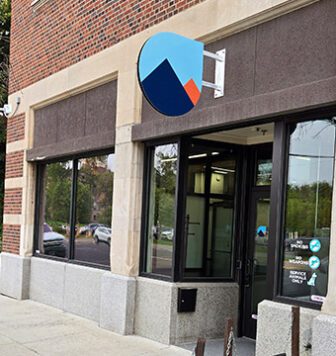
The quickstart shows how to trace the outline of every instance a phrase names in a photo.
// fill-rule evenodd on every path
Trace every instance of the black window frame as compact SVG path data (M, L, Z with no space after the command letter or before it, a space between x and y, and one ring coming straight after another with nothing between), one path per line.
M183 143L182 137L170 137L172 138L151 141L145 143L143 178L143 196L142 203L141 226L140 247L141 245L140 256L140 266L139 275L143 277L172 282L176 280L176 270L179 258L177 254L180 249L179 244L180 239L176 238L180 233L180 223L177 217L179 212L180 203L179 199L181 186L180 183L184 179L180 169L181 165L181 146ZM178 144L176 185L175 194L175 208L174 229L172 257L172 272L170 276L146 271L147 261L148 238L147 238L149 214L150 187L151 179L151 168L152 159L156 146L169 145L170 144Z
M237 282L236 258L239 253L240 245L240 241L233 240L232 255L233 257L231 263L232 268L230 277L195 277L185 276L184 272L185 266L186 242L185 231L186 227L185 220L185 214L187 191L188 165L188 155L191 142L199 142L212 147L219 146L223 147L224 143L209 142L189 136L179 136L145 142L143 178L143 193L141 223L140 260L140 266L139 275L143 277L172 282L224 282L228 283ZM168 276L146 271L148 240L147 242L148 221L148 217L150 193L151 165L152 156L156 146L178 143L177 172L175 198L175 216L172 263L172 275ZM240 212L240 200L237 193L241 177L237 173L237 182L235 186L234 207L235 205L234 218L234 231L240 234L239 220L237 216ZM237 156L237 171L239 171L243 161ZM228 147L236 146L237 154L239 149L239 145L227 144Z
M84 152L79 154L52 158L54 159L40 161L35 163L36 171L35 205L34 220L33 247L33 256L35 257L58 261L60 262L90 267L105 270L110 270L112 266L78 260L74 259L75 253L75 228L77 205L77 194L78 172L78 161L81 159L97 156L115 154L114 146L103 150ZM44 194L42 180L43 182L46 166L49 164L61 162L65 162L67 161L72 161L71 180L70 206L69 221L70 230L69 245L69 252L67 257L61 258L63 257L52 256L36 252L39 245L39 229L41 217L40 212L41 212L40 205Z
M181 201L181 209L183 209L180 214L182 222L186 222L186 208L187 192L188 164L188 158L190 145L194 143L204 147L208 146L214 148L217 146L220 148L226 147L229 149L235 149L236 169L236 180L234 190L233 206L234 206L233 222L232 243L231 275L228 277L208 277L204 276L198 277L185 276L186 250L187 239L185 231L181 236L181 245L179 257L183 257L180 260L178 273L176 276L176 281L185 282L205 282L209 283L214 282L221 282L230 283L237 282L238 274L236 267L236 262L239 250L239 243L241 243L234 238L235 235L240 235L239 219L240 211L240 200L237 193L240 186L242 161L241 156L241 147L238 145L221 142L203 140L198 138L190 137L183 139L185 147L183 153L183 174L185 178L182 188ZM208 207L209 201L212 197L216 197L216 194L205 191L204 195L207 202L206 208ZM216 157L223 158L229 154L226 153L222 153ZM186 229L186 224L184 223L182 228ZM204 255L202 259L206 259Z
M268 291L266 299L286 304L295 305L312 309L321 310L323 303L302 301L281 295L282 268L283 254L283 235L285 220L286 188L288 172L289 126L293 124L308 121L327 119L336 121L336 106L329 107L317 108L296 113L290 115L284 114L253 121L219 127L215 129L205 129L186 134L172 136L144 142L145 150L144 155L143 194L141 224L141 235L139 275L148 278L173 282L204 282L209 283L214 282L237 283L241 286L244 267L240 265L244 255L244 241L242 241L246 228L237 222L237 233L238 239L236 243L234 257L237 264L234 269L234 278L229 280L207 277L197 278L193 277L183 278L183 258L185 251L185 235L180 233L186 228L184 222L185 216L185 200L187 181L187 148L194 136L200 135L218 131L234 129L251 125L274 123L273 153L272 162L272 181L271 186L258 186L259 190L270 189L271 204L270 211L270 237L268 251L268 268L267 279ZM179 143L177 190L176 211L176 232L174 237L173 256L173 276L170 278L152 273L145 272L144 265L146 250L146 244L145 223L147 211L149 154L148 149L157 145L173 143ZM241 183L244 179L246 174L246 159L242 159L238 162L241 171L237 178L237 185L242 187L241 197L235 196L238 202L236 214L239 214L240 219L245 221L245 208L246 194L250 187L242 186ZM183 237L176 240L176 236ZM335 177L335 167L334 169L334 181ZM254 172L257 167L253 167Z
M274 136L274 145L276 140L280 148L273 157L273 171L272 177L278 181L274 186L272 181L271 194L271 222L270 226L272 229L271 233L275 234L272 240L272 246L269 250L269 264L272 272L268 276L272 278L273 290L269 297L274 301L308 308L317 310L321 310L323 303L311 301L304 301L282 295L283 264L284 252L284 241L285 233L287 188L289 159L290 127L294 124L312 121L325 120L329 120L335 122L335 116L329 110L324 113L310 113L306 115L301 114L296 117L287 118L275 123ZM332 191L334 190L335 168L334 164L333 171ZM333 155L336 156L336 147ZM336 138L335 140L335 148L336 146Z

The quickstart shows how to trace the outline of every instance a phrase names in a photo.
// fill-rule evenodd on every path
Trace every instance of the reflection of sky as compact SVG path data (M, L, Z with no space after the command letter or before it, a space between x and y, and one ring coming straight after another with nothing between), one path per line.
M109 156L108 154L107 165L109 170L113 172L115 171L115 154L110 154Z
M335 138L335 126L326 120L319 120L296 124L296 128L291 136L290 147L290 153L288 179L288 183L298 185L312 184L317 181L322 182L322 181L332 183L333 173L333 162Z
M162 160L161 161L161 156L164 156L166 160L171 159L172 159L172 163L177 157L177 153L178 145L176 144L169 144L167 145L157 146L155 150L155 162L154 162L156 167L161 164Z

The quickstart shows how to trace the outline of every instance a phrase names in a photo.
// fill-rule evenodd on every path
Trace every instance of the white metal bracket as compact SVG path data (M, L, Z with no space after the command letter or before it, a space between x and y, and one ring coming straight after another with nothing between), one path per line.
M215 60L216 62L215 73L215 82L213 83L205 81L202 81L202 85L209 88L214 89L214 98L224 97L225 72L226 49L222 49L214 53L204 50L204 56Z

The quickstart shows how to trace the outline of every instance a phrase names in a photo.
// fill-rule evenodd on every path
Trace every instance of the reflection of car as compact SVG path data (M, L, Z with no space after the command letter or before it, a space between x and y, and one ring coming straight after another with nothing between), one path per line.
M105 242L110 243L111 239L111 235L112 233L111 228L100 226L98 227L97 227L94 233L94 240L97 244L98 243L101 241Z
M67 236L69 237L70 235L70 227L71 226L67 225L65 231ZM78 228L76 224L75 229L75 237L77 234Z
M48 224L44 223L44 234L43 238L44 252L47 255L55 256L60 257L65 257L66 255L66 248L64 244L65 239L64 236L58 233L53 231L51 227Z
M161 239L172 240L173 240L174 233L174 229L173 228L165 227L161 227L161 231L160 233Z
M103 224L95 223L90 223L88 226L89 231L90 231L92 236L94 236L95 230L99 227L104 227L108 228L108 226Z
M80 227L79 232L80 235L84 234L90 231L90 227L87 225Z

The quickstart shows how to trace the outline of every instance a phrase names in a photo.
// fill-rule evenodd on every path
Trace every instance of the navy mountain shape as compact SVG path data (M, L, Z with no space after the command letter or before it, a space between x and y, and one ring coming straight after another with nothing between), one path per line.
M175 116L182 115L191 110L194 106L188 95L168 60L166 58L162 63L145 78L141 83L144 94L151 105L158 111L167 116Z

